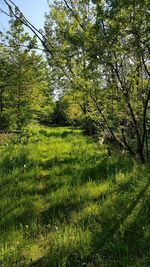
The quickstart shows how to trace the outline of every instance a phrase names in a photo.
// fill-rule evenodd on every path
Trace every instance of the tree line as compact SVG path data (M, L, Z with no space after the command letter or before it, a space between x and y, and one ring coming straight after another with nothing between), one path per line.
M10 30L5 33L1 32L0 57L0 129L4 131L5 130L11 130L15 129L19 130L26 125L35 120L42 121L46 120L47 122L47 117L51 114L52 108L52 93L49 88L49 84L48 71L47 64L42 55L38 54L35 50L30 48L36 45L35 37L31 38L27 32L25 32L22 23L18 20L11 19L9 23L10 25Z
M149 133L150 113L149 109L150 89L149 79L150 75L150 69L149 56L150 52L149 45L149 4L147 0L116 1L112 0L97 1L81 0L72 0L54 1L54 4L49 3L49 12L45 18L45 25L43 31L40 31L28 21L16 5L10 0L4 2L8 7L10 16L16 21L28 27L41 42L46 55L50 78L49 85L52 91L58 91L61 96L55 107L58 115L58 106L62 107L65 102L66 117L73 123L78 124L82 124L86 132L92 136L96 131L104 140L107 139L117 147L128 151L133 157L138 158L144 163L149 156Z

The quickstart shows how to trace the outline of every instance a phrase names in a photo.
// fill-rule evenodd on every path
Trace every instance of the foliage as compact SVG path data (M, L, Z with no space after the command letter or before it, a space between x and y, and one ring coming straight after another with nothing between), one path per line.
M45 32L39 30L27 20L16 5L11 0L6 0L5 3L9 9L10 15L31 29L35 35L41 42L45 50L51 74L50 81L50 86L62 95L72 94L79 95L76 102L82 110L82 115L84 119L84 127L87 134L93 134L93 125L98 126L100 134L106 133L106 139L108 138L120 148L126 149L134 158L139 158L143 164L149 156L148 140L149 130L149 100L150 96L149 81L150 72L149 69L149 30L148 21L149 13L147 0L118 2L111 1L74 1L70 0L56 1L49 5L51 11L46 15L45 28Z

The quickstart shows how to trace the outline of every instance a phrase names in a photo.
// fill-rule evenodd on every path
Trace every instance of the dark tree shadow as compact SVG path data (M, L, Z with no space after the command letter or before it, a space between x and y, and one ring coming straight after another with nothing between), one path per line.
M88 181L89 180L101 182L99 181L103 181L109 178L110 179L115 176L115 174L121 171L128 173L132 171L133 166L132 162L129 161L128 164L122 160L123 161L119 161L119 159L116 159L118 160L112 163L109 162L109 157L106 157L98 163L93 167L86 168L83 172L82 176L81 177L81 183L84 183Z

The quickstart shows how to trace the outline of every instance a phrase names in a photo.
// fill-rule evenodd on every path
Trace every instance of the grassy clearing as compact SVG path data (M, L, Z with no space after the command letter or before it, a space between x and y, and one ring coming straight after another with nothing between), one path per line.
M150 166L136 165L130 160L120 155L108 156L106 150L96 144L89 138L84 137L80 130L73 130L65 128L39 128L41 129L30 130L24 135L17 137L7 144L1 146L0 151L1 158L0 167L0 266L4 267L23 267L27 266L52 267L79 267L83 266L94 267L146 267L150 266L150 182Z

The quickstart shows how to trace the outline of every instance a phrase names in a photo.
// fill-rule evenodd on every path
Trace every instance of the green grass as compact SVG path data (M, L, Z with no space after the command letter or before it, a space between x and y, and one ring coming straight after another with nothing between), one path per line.
M20 136L0 146L0 152L1 157L0 166L0 267L32 267L36 266L43 267L80 267L84 266L91 267L150 267L150 167L136 164L124 155L115 154L109 158L106 149L93 142L91 138L84 137L81 131L67 128L38 128L33 130L29 130Z

